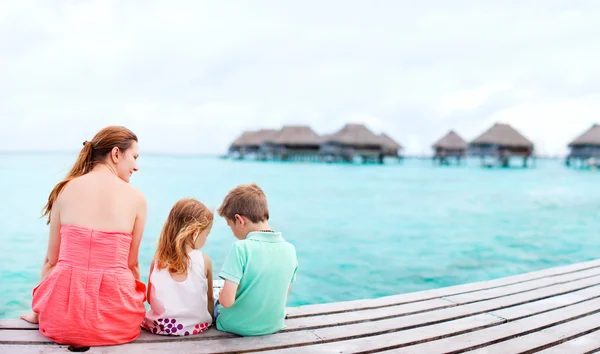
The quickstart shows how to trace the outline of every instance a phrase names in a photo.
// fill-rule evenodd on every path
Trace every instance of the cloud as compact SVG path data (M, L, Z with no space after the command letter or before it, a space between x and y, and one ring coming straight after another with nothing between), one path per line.
M267 1L247 2L168 1L87 1L57 3L37 1L3 2L0 6L0 141L0 150L75 150L105 124L124 124L139 134L142 151L186 153L221 153L243 129L266 127L274 128L286 124L309 124L322 134L338 129L346 122L364 122L377 132L386 131L406 146L408 153L429 153L431 143L451 128L470 140L497 120L509 122L536 143L538 152L545 154L564 153L566 144L598 119L600 108L595 102L600 92L600 68L596 63L600 54L598 2L546 1L543 8L532 3L513 1L428 1L417 3L406 1L342 1L287 3Z

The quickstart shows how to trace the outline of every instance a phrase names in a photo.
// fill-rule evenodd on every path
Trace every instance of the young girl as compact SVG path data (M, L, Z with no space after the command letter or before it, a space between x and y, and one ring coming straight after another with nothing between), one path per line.
M212 316L214 309L212 278L212 266L210 258L199 250L205 244L213 222L213 213L196 199L182 199L174 205L161 232L157 250L150 268L147 297L151 308L147 313L144 322L143 327L152 333L166 335L186 336L192 334L196 334L206 331L212 322Z

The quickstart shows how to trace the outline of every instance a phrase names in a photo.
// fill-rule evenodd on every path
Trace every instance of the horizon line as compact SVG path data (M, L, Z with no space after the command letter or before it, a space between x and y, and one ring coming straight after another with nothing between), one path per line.
M177 157L219 157L228 156L228 153L192 153L170 152L165 152L152 151L143 153L143 155L154 156ZM0 155L19 154L19 155L30 154L48 155L51 154L77 154L79 151L71 150L53 150L49 151L37 150L0 150ZM569 154L541 154L539 155L533 155L534 158L549 158L553 159L566 158ZM407 154L401 156L404 158L432 158L434 154Z

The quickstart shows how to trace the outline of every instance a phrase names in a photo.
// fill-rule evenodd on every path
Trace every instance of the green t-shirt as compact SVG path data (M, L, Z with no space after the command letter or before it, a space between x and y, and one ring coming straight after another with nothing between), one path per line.
M246 240L241 240L234 243L219 275L223 279L231 281L238 285L234 304L230 308L218 307L217 329L245 336L271 334L284 328L285 309L287 298L288 288L294 280L298 266L296 251L293 245L283 239L281 233L259 232L248 233Z

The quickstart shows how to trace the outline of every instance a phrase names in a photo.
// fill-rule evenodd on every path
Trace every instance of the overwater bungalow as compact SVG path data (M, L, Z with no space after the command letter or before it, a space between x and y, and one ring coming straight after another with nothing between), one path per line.
M248 155L252 155L261 160L298 160L311 161L324 160L329 162L340 161L352 162L357 158L361 159L363 163L370 162L383 163L385 157L394 157L400 160L402 146L387 134L376 135L363 124L348 124L334 134L320 136L308 126L300 125L294 125L284 126L281 130L265 129L245 132L231 144L228 156L243 159Z
M242 157L246 153L245 148L245 144L252 135L257 133L255 131L245 131L237 138L232 142L228 150L228 155L231 157Z
M433 144L434 153L433 162L438 161L440 165L447 165L450 163L450 159L454 159L458 165L460 164L462 159L466 157L468 146L467 142L455 132L452 130Z
M321 137L308 126L284 126L281 130L265 139L261 149L264 157L267 158L282 160L317 160L319 157L319 153L321 141Z
M571 166L572 160L579 161L579 165L581 168L588 167L598 167L600 163L600 125L595 124L569 144L570 152L566 159L566 165Z
M271 129L262 129L258 131L246 131L232 143L229 149L229 156L236 157L242 159L249 154L259 154L261 147L265 141L278 132L277 130Z
M401 156L402 146L392 138L388 134L383 133L379 135L379 137L382 143L382 148L384 157L392 157L396 158L400 160Z
M360 157L364 163L371 161L375 161L379 163L383 163L383 143L380 137L376 135L363 124L347 124L339 131L323 139L320 149L321 155L329 161L339 161L352 162L355 157Z
M495 165L484 162L487 157L493 157L501 167L508 167L510 158L514 156L522 157L523 161L523 167L528 167L528 160L533 154L534 148L534 144L511 126L507 124L496 123L489 129L472 141L469 145L469 149L471 154L476 156L480 156L482 160L482 164L488 167Z

